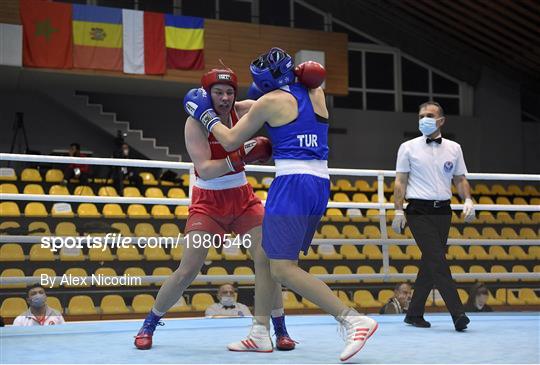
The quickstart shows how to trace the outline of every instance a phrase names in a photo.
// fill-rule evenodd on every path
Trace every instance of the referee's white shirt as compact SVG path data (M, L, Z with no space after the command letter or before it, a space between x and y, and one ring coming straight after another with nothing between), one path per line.
M427 136L421 136L414 139L402 143L398 152L396 167L396 172L409 173L405 199L412 199L437 200L448 200L452 197L451 186L453 176L464 175L468 173L465 164L461 147L458 143L443 138L441 144L434 142L426 143Z

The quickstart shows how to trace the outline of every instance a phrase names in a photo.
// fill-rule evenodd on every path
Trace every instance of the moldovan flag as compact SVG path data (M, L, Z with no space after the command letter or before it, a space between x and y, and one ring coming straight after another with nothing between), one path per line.
M184 16L177 16L165 14L165 29L167 53L167 68L176 69L204 69L204 18Z
M20 10L21 22L23 26L23 65L31 67L58 68L71 68L73 64L72 53L73 49L72 42L71 20L72 14L72 5L35 0L20 0Z
M122 41L123 37L122 32L122 9L81 5L73 4L73 18L74 68L98 69L122 71L123 66L122 57Z
M165 36L165 21L164 14L124 9L122 10L123 34L123 70L125 73L140 74L164 74L166 69L165 64L166 59Z

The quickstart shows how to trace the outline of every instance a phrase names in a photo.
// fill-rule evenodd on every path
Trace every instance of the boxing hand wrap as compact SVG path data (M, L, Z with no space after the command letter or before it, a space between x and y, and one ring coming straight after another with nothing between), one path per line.
M203 88L195 88L188 91L184 98L183 102L185 111L192 117L197 120L210 132L211 130L220 120L213 108L211 98Z
M256 100L257 100L262 96L265 94L258 88L254 82L253 82L248 90L247 97L247 99Z
M263 163L269 160L272 154L272 148L271 143L268 138L259 136L247 141L237 150L232 152L225 158L230 171L235 172L241 171L245 164L250 163Z
M322 85L325 80L326 75L326 71L324 67L320 64L314 61L306 61L295 67L294 72L299 82L306 86L308 88L313 89L318 87Z

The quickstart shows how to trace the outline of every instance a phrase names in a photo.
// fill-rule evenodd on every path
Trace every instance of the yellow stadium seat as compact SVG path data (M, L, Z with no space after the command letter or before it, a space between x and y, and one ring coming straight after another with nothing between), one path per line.
M60 261L83 261L85 260L85 256L83 253L82 249L79 247L64 247L60 249L60 253L59 255Z
M14 244L9 243L0 245L0 261L7 262L20 261L24 261L25 259L24 253L21 246L18 244Z
M378 227L373 225L366 225L363 230L363 234L369 239L377 239L381 237L381 235L380 231Z
M0 167L0 181L15 181L17 180L17 176L14 169L12 168Z
M214 304L214 300L212 296L210 294L206 293L197 293L193 295L191 303L192 306L195 311L205 311L210 305Z
M371 192L369 193L375 192L375 190L372 186L371 187L367 181L360 179L358 180L356 180L354 185L357 191L364 192Z
M525 195L523 191L522 191L520 187L514 184L512 184L507 187L507 192L511 195L517 196L521 196Z
M261 184L262 184L264 188L268 189L270 186L274 178L266 176L261 179Z
M540 196L540 192L537 190L536 186L530 185L526 185L523 190L524 194L528 196L534 196L532 197L539 196Z
M339 202L350 202L350 200L348 196L344 193L339 192L334 194L332 201Z
M231 260L236 261L247 260L247 257L238 246L232 245L229 247L223 247L222 250L222 255L224 256L225 260Z
M356 189L351 183L348 179L338 179L336 183L336 185L340 191L351 192L356 191Z
M172 214L168 206L164 205L154 205L151 210L151 214L153 218L158 219L172 219L174 218L174 214Z
M56 225L55 230L55 235L60 236L77 236L79 235L74 224L70 222L61 222Z
M21 181L26 182L42 182L42 178L38 170L33 168L26 168L22 171L21 176Z
M119 222L111 224L111 226L114 230L118 230L120 234L124 236L125 237L132 237L133 235L129 227L126 223L117 223Z
M165 223L160 226L160 232L159 232L162 237L173 237L177 238L180 233L180 231L177 225L173 223Z
M118 194L115 188L111 186L103 186L99 188L98 193L99 196L106 196L117 197L118 195Z
M214 276L219 275L229 275L229 274L226 269L220 266L211 266L207 271L206 275ZM221 284L221 282L219 281L211 280L206 283L208 284L214 285L217 284ZM205 283L200 283L203 284Z
M513 228L509 227L503 227L501 231L501 238L508 239L519 239L519 237L515 230Z
M475 222L486 224L493 224L497 223L497 220L496 219L490 211L480 211Z
M491 186L491 190L492 194L497 195L508 195L508 193L506 189L500 184L495 184Z
M190 174L183 174L181 177L182 181L182 185L186 187L189 187L190 183Z
M318 306L310 301L306 298L302 298L301 304L306 308L309 309L315 309L319 308Z
M96 206L92 203L82 203L78 205L77 214L82 218L99 218L102 216L101 215L98 211Z
M323 238L334 239L340 239L345 238L345 236L339 232L335 225L326 224L328 225L323 225L321 228L321 234L325 237Z
M247 180L250 185L251 185L253 189L259 189L263 188L263 185L256 180L258 179L254 176L247 176Z
M89 276L85 269L76 267L74 268L70 268L65 271L64 275L67 277L87 277ZM87 279L85 283L81 282L77 282L73 280L63 286L66 288L74 288L89 287L91 282Z
M363 274L361 275L368 274L376 274L375 269L374 271L373 267L365 265L360 265L362 266L358 266L356 273L357 274ZM381 279L360 279L360 281L368 283L370 283L382 281Z
M325 260L340 260L344 257L342 255L337 253L334 246L331 244L322 244L318 246L317 251L321 258Z
M118 276L117 272L112 268L104 267L100 267L94 272L95 276L100 277L114 277ZM106 282L101 282L95 286L100 287L106 287L119 286L111 283L112 284L110 284Z
M513 256L508 254L502 246L490 246L489 249L489 255L493 257L494 259L499 260L511 260L515 259Z
M142 179L143 184L146 185L158 185L158 181L155 179L154 175L150 172L140 172L139 175Z
M382 260L382 253L379 247L375 245L369 244L363 246L363 254L370 260Z
M345 225L343 228L343 234L345 238L352 239L361 239L366 237L358 230L357 226L353 225Z
M356 291L355 291L353 299L356 304L360 307L366 308L369 307L378 307L382 305L380 302L376 301L371 293L367 290L358 290Z
M333 192L340 190L339 189L335 183L333 183L335 182L331 180L330 182L331 186L330 184L330 190Z
M537 236L533 229L526 227L520 229L519 234L520 238L529 239L536 239L537 237Z
M132 278L141 277L147 276L145 272L142 268L138 267L129 267L124 270L124 271L123 275L127 277L128 276ZM146 282L142 282L140 285L134 282L133 283L135 284L130 286L150 286L150 283Z
M495 298L489 290L488 293L488 297L487 304L491 306L494 306L501 305L505 304L505 301L501 301Z
M463 238L470 239L480 239L482 238L480 234L476 228L474 227L465 227L463 230Z
M48 215L47 211L44 204L39 202L30 202L25 206L24 215L27 217L47 217Z
M119 204L112 204L108 203L110 204L105 204L103 208L103 214L105 218L125 218L126 216L121 207Z
M371 202L376 203L380 202L379 201L379 199L378 194L373 194L371 197ZM385 198L383 195L383 201L384 203L387 202L386 196Z
M469 249L469 254L473 259L480 260L492 260L495 258L494 257L488 254L482 246L470 246Z
M135 227L134 232L137 237L153 237L157 236L157 234L154 229L153 225L149 223L138 223Z
M28 308L26 300L22 298L18 297L9 297L4 300L0 308L0 316L7 318L12 317L16 317L25 312Z
M176 217L182 219L186 219L188 216L189 215L188 206L177 206L175 209L175 213L174 213Z
M490 273L498 274L502 273L506 273L508 272L504 266L500 265L492 265L490 269ZM504 281L517 281L517 279L487 279L483 281L497 281L495 280Z
M309 268L309 273L313 275L325 275L329 274L326 268L322 266L318 265L314 265ZM327 283L335 283L335 280L329 279L320 279Z
M142 197L142 196L138 188L136 187L125 187L123 190L123 196L126 197Z
M460 260L470 260L474 258L468 254L462 246L461 246L452 245L448 247L448 252L447 256L451 259Z
M374 222L376 223L380 221L380 219L379 210L375 209L368 209L366 212L365 216L369 221ZM364 231L365 233L365 230Z
M513 219L509 213L507 212L497 212L497 217L496 219L498 224L513 224L515 223Z
M360 203L369 202L369 200L366 194L362 193L355 193L353 196L353 202L358 202Z
M365 217L363 217L363 215L360 209L356 208L347 208L346 210L346 214L345 214L348 219L353 222L368 222L369 220Z
M42 247L41 244L33 244L30 250L29 259L31 261L55 261L55 257L53 252L48 248Z
M225 254L223 256L217 252L216 248L214 247L210 247L207 254L206 260L209 261L218 261L222 259ZM241 260L241 256L234 256L237 257ZM245 257L246 260L247 258L247 256L243 256Z
M319 254L315 253L315 252L313 249L313 247L309 247L306 255L305 256L303 252L300 253L299 258L301 260L317 260L320 258Z
M450 265L450 270L452 275L455 274L464 274L465 272L465 271L461 266L457 265ZM464 278L458 278L460 279L456 279L456 281L461 282L472 282L476 281L474 279Z
M527 273L529 272L527 268L523 265L513 265L512 269L512 273ZM527 280L519 279L522 281L526 281Z
M540 299L535 292L535 290L530 288L520 288L519 291L518 298L525 302L525 304L532 305L540 305Z
M169 267L158 267L154 269L152 273L152 276L166 276L166 277L170 276L173 272ZM162 280L161 280L154 282L154 285L159 286L161 286L165 279L164 279Z
M393 180L388 184L384 183L384 193L393 193L395 186L395 181Z
M492 198L488 196L481 196L478 201L479 204L490 204L490 205L494 204L494 202Z
M356 303L350 300L349 296L348 295L345 291L341 290L333 290L334 295L336 295L346 306L351 307L356 307Z
M14 268L10 268L2 271L0 275L0 277L4 278L5 277L25 277L25 276L24 272L20 269ZM15 283L11 284L0 284L0 288L2 289L13 288L26 288L26 284L24 283Z
M365 259L366 257L365 255L359 252L357 247L354 245L342 245L340 249L340 253L345 259L350 260Z
M19 192L17 186L11 183L4 183L0 185L0 194L18 194Z
M349 275L353 274L351 270L348 266L343 265L339 265L334 267L332 273L335 275ZM334 280L334 282L341 283L356 283L357 281L358 280L350 279L336 279L338 280Z
M469 269L469 273L486 273L486 271L483 266L477 265L471 265ZM483 280L485 280L484 278Z
M102 247L90 247L88 253L88 257L90 261L95 261L99 262L108 261L112 261L115 259L114 258L109 247L105 247L104 251Z
M53 296L47 296L47 300L46 302L49 307L54 309L62 313L64 312L63 308L58 298Z
M45 194L45 193L42 186L37 184L27 184L24 189L23 192L23 194L30 194L41 195Z
M161 247L145 247L144 251L144 255L147 261L163 261L170 260L171 256L170 255L165 253L164 249Z
M67 203L54 203L51 209L51 216L54 218L73 218L74 216L73 210L71 204Z
M498 239L500 238L499 235L496 230L492 227L484 227L483 229L482 227L481 235L483 238L494 239Z
M130 218L134 218L145 219L150 218L150 216L147 211L144 205L138 204L130 204L128 207L127 213L129 217Z
M257 190L256 192L255 190L255 195L260 199L264 201L265 200L266 200L268 195L267 191L263 190Z
M184 246L179 244L172 247L170 251L170 254L173 260L178 261L182 258L184 249Z
M128 309L122 296L118 295L107 295L102 298L100 306L103 314L122 314L129 313L132 312Z
M519 246L510 246L509 249L509 254L513 256L518 260L528 260L529 258L528 256L523 249Z
M116 252L117 257L119 261L138 261L142 260L142 257L139 252L136 246L132 246L128 247L119 247Z
M45 181L49 183L59 183L63 181L64 177L63 171L58 169L51 169L46 172L45 177Z
M412 274L416 275L418 273L419 269L417 266L411 265L405 265L403 269L403 273L406 274ZM411 282L415 280L415 278L414 277L413 279L409 279L406 281Z
M397 269L393 266L390 265L388 268L388 274L392 275L393 274L397 274L399 273ZM400 282L403 280L395 278L391 278L386 280L389 282L394 282L392 283ZM384 267L381 266L380 270L379 271L380 274L384 274Z
M153 296L148 294L137 294L133 299L132 306L134 314L135 313L147 313L152 309L154 302L155 301Z
M149 187L151 188L147 188L145 192L145 196L148 198L163 198L165 197L161 189L157 187Z
M185 298L183 297L181 297L176 304L175 304L170 308L168 312L186 312L191 311L193 310L192 306L187 304Z
M20 213L18 205L14 202L1 202L0 205L0 216L5 217L19 217Z
M336 208L331 208L327 209L326 214L324 218L332 222L348 222L349 218L344 216L341 210Z
M78 185L80 186L76 186L74 191L73 194L73 195L82 196L93 196L95 195L92 188L90 186Z
M420 260L422 255L420 250L418 246L416 245L407 245L405 251L407 255L409 255L410 258L414 260Z
M460 300L463 303L461 304L465 304L468 300L469 295L468 294L466 290L460 288L458 289L457 289Z
M294 293L293 293L289 291L283 291L282 293L284 308L285 310L290 309L303 309L304 305L300 302L298 300Z
M528 251L528 255L530 259L535 260L540 260L540 246L529 246Z
M174 187L176 188L170 188L167 193L167 197L177 199L186 198L186 195L183 189Z
M233 272L233 275L254 275L254 274L253 270L249 267L245 266L239 266L235 268ZM236 282L241 285L248 284L250 283L249 280L238 280L237 278Z
M528 203L524 198L520 197L516 197L512 199L512 204L517 205L528 205Z
M54 269L48 268L39 268L35 270L34 271L32 274L33 277L37 277L41 278L41 275L45 275L50 278L58 276L57 275ZM53 285L53 288L56 288L60 286L58 281L57 279Z
M402 251L402 250L399 246L395 245L390 245L389 248L389 254L391 259L394 260L406 260L410 259L410 256Z
M5 230L11 228L20 228L20 224L16 222L12 221L5 221L0 223L0 228L1 230ZM31 222L30 224L32 224ZM29 229L30 231L30 228Z
M98 313L97 309L95 307L91 297L84 295L78 295L71 298L68 305L68 315L94 315Z
M506 205L510 205L512 204L510 200L506 197L497 197L495 203L497 204Z
M535 212L532 214L531 221L533 224L537 224L540 223L540 212Z
M381 303L385 304L386 303L394 296L394 292L392 290L384 289L379 291L377 300Z
M449 238L456 239L461 239L462 237L461 233L459 231L456 227L451 226L449 230Z

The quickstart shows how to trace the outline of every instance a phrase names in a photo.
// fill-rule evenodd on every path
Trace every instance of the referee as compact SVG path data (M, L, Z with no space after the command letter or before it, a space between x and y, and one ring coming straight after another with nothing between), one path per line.
M430 101L419 106L419 130L424 135L405 142L399 148L396 166L395 195L395 217L392 223L393 230L400 233L407 221L422 254L419 270L414 287L414 292L404 322L414 326L426 328L432 326L423 317L427 298L434 285L439 290L452 317L456 331L464 331L470 321L466 315L446 260L446 248L452 213L450 205L452 178L460 195L465 201L463 211L465 221L469 222L476 216L470 193L470 186L465 176L467 171L460 145L452 141L442 138L440 130L445 121L443 108L437 103ZM403 211L404 197L410 203Z

